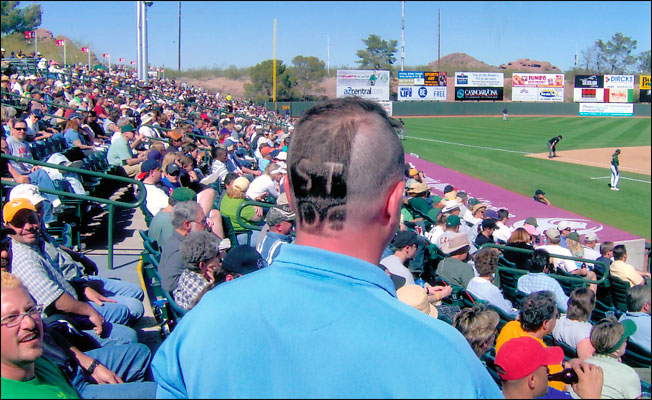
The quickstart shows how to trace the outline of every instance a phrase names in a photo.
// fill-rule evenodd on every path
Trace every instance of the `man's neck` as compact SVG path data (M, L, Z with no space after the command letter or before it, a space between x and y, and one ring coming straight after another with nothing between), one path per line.
M398 250L393 254L404 264L405 262L408 258L404 251Z
M330 236L323 236L319 234L308 233L300 229L297 232L295 243L299 245L314 247L364 260L375 265L379 264L380 259L383 250L387 245L390 239L381 237L373 227L367 227L369 230L351 230L339 232L330 232ZM365 239L364 244L359 241L363 236Z
M524 330L524 332L525 332L529 335L542 340L546 333L543 327L541 327L535 331L530 331Z
M177 229L179 228L175 229L176 232L182 236L185 237L187 236L188 232L184 231L186 230L181 229Z
M1 370L0 370L2 378L23 382L34 378L34 363L30 363L29 365L25 366L19 366L3 362L0 365Z

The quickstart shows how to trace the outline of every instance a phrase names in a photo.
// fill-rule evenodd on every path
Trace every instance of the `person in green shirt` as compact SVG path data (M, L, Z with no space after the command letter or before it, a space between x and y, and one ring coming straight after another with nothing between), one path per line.
M245 194L249 185L249 180L244 177L239 177L227 186L225 195L220 202L220 211L222 215L229 218L234 230L241 231L245 229L236 221L236 215L238 207L245 201ZM257 206L246 206L240 214L244 222L253 223L260 221L263 217L262 208ZM237 238L240 244L247 244L247 239L246 234L240 233Z
M616 150L612 155L611 163L610 167L611 171L611 181L610 185L611 189L616 191L621 190L618 188L619 178L619 159L620 149L616 149Z
M1 357L0 366L2 390L0 398L55 398L76 399L80 398L76 390L72 387L58 367L42 357L43 351L43 324L41 318L42 306L36 304L34 300L18 278L8 272L2 271L1 298Z

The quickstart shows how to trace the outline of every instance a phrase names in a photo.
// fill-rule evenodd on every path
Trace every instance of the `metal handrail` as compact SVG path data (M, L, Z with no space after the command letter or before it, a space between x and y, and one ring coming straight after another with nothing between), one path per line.
M270 208L276 205L275 204L250 200L246 200L237 207L236 214L236 220L238 224L247 230L252 230L261 231L264 225L252 225L242 219L241 214L243 209L248 206L259 206L265 208Z
M67 106L69 105L60 104L43 100L38 100L33 98L29 96L21 95L14 93L3 91L0 93L4 95L9 95L15 97L29 99L30 101L34 101L40 103L46 104L47 105L51 105L58 108L62 108L71 109L77 112L89 112L87 111L79 110L78 108Z
M603 283L606 279L607 281L610 274L610 267L601 261L581 258L572 256L572 257L554 254L550 254L551 258L555 258L566 259L574 261L579 261L591 264L599 264L603 266L605 271L602 277L596 281L590 279L574 276L569 276L554 274L548 274L549 276L572 282L595 284L599 285ZM491 243L486 243L479 248L478 250L485 248L496 248L500 250L508 250L523 253L532 254L533 250L519 248ZM511 272L528 272L521 269L513 268L500 265L497 269L502 269Z
M113 269L113 239L114 207L131 208L138 208L145 200L146 191L143 182L129 178L80 169L36 160L18 157L2 153L0 157L13 161L23 162L34 165L86 175L110 179L131 184L136 184L139 189L138 197L135 203L106 199L87 195L83 195L56 190L39 188L41 192L104 204L108 204L108 240L107 245L108 265L108 269ZM19 184L15 182L2 180L2 184L8 186L15 186Z

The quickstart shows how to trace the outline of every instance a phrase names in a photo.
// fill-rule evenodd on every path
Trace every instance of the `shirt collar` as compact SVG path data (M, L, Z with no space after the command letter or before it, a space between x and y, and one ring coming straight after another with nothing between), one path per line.
M383 270L375 265L363 260L349 256L313 247L292 244L288 244L281 247L280 253L275 260L275 267L285 267L306 270L310 270L314 273L317 269L319 274L323 275L330 274L339 275L347 279L361 281L376 286L384 290L396 298L396 290L394 285L391 280Z

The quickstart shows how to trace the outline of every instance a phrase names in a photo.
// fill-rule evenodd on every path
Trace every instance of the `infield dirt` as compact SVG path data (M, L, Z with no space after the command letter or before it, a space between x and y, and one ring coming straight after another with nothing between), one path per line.
M550 161L571 163L608 169L610 168L611 156L616 148L599 148L592 149L557 151L557 157L550 159ZM636 147L620 147L621 153L619 158L621 171L636 173L640 174L651 175L651 158L652 146L638 146ZM529 157L544 159L548 159L548 152L526 155Z

